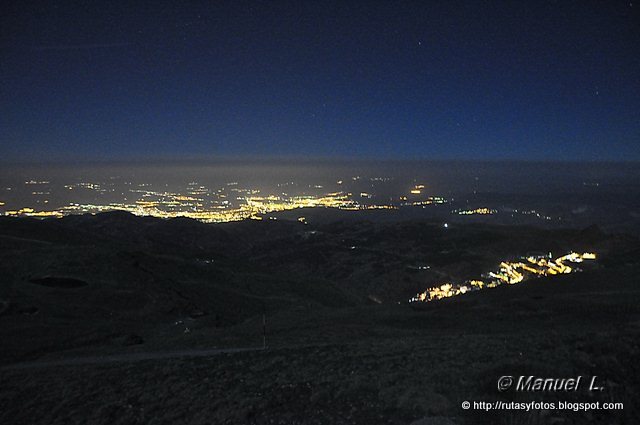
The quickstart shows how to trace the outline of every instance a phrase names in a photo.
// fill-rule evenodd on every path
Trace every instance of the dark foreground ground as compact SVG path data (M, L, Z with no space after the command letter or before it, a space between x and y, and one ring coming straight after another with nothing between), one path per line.
M476 226L447 233L431 223L350 223L323 228L289 224L247 223L215 227L181 220L168 222L115 215L46 221L1 220L0 351L0 424L254 423L259 424L474 424L640 424L640 301L638 241L627 237L605 235L595 229L555 232L532 229ZM593 249L603 254L597 265L581 273L535 280L427 304L418 309L396 302L437 280L472 277L508 254L521 255L536 248L543 250ZM578 392L521 393L497 391L497 379L504 375L554 377L597 376L603 391L589 392L586 381ZM463 410L463 401L622 402L624 410L563 411L547 409L528 412ZM191 356L201 350L258 347L258 349ZM440 274L414 272L413 264L425 261ZM266 316L268 349L262 350L262 314ZM173 356L156 355L181 349Z

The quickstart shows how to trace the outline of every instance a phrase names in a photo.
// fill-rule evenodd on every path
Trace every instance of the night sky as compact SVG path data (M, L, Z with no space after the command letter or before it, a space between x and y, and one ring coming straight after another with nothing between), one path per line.
M530 1L494 2L477 1L371 2L326 1L258 2L228 1L194 2L76 1L60 2L2 1L0 23L0 156L5 160L249 157L313 157L457 159L640 160L640 2Z

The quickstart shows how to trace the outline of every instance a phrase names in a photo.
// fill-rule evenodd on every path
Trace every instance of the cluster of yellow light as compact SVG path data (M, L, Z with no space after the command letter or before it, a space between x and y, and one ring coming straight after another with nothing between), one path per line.
M398 207L391 205L358 205L358 209L364 210L375 209L385 209L396 210L399 208Z
M79 182L81 183L76 183L69 185L65 185L64 187L69 190L78 189L102 190L101 189L101 185L96 183L85 182Z
M23 208L19 210L14 210L4 212L6 216L18 216L39 217L62 217L63 213L59 211L36 211L31 208Z
M457 286L450 283L446 283L438 287L431 288L424 292L418 294L414 297L409 300L411 302L423 302L445 298L463 294L469 291L470 289L467 285Z
M500 264L500 268L498 272L490 272L489 276L496 278L506 283L511 284L521 283L524 279L524 274L517 271L517 270L521 265L521 263L512 263L502 262Z
M475 287L482 290L485 285L485 283L483 281L479 280L472 280L468 283L473 287Z
M23 209L13 211L9 211L5 212L5 215L13 215L26 214L33 213L34 211L34 209L30 208L21 208Z
M423 189L426 187L422 184L417 184L419 185L415 185L410 191L411 194L418 195L422 193L422 189Z
M231 208L221 205L214 206L204 209L202 203L194 203L199 199L175 194L162 194L168 196L170 200L161 202L141 199L132 204L123 204L115 203L107 205L73 204L55 211L36 211L31 208L5 212L5 215L17 216L21 215L25 216L44 217L52 216L59 217L73 213L92 213L118 210L127 211L139 216L152 216L164 218L187 217L206 222L223 222L243 220L249 218L256 218L264 214L301 208L309 208L320 207L350 210L388 208L396 208L388 205L360 205L349 199L350 194L338 192L318 197L310 196L301 196L286 198L274 195L264 196L252 196L245 198L239 198L245 202L236 208ZM189 208L175 211L167 211L158 207L172 205Z
M437 196L431 196L422 201L403 202L399 205L404 206L426 206L436 204L443 204L447 202L447 199ZM401 201L405 201L408 199L404 196L399 198Z
M6 204L4 202L0 201L0 206L4 206Z
M578 270L565 264L567 262L580 263L586 260L596 260L596 254L591 252L581 253L572 252L554 260L543 257L536 257L532 256L525 258L528 263L522 262L501 262L499 270L487 274L495 279L486 283L481 280L471 280L461 285L456 285L449 283L444 284L437 287L430 288L423 292L418 294L409 300L409 302L425 302L460 295L470 291L496 287L503 283L510 284L516 284L521 282L532 276L542 276L573 273Z
M246 198L246 204L254 214L264 214L273 212L291 210L299 208L312 208L316 207L339 208L347 208L357 206L354 202L350 200L346 194L338 193L332 193L321 197L307 196L298 196L284 199L278 196L272 195L264 197L257 197L255 196Z
M459 215L489 215L496 214L497 210L484 207L482 208L478 208L470 210L460 210L454 211Z
M145 201L140 200L136 201L136 204L143 208L147 208L156 207L159 205L159 202L155 201Z
M174 196L174 199L177 201L202 201L202 199L191 197L190 196L178 195L179 196Z

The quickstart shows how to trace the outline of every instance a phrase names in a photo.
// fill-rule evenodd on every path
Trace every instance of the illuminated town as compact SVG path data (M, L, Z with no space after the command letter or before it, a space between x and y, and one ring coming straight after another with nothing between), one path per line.
M44 207L51 205L52 185L49 181L28 180L24 182L24 187L37 188L27 190L31 197L28 205L17 208L5 207L3 215L43 218L48 217L61 217L73 214L97 213L111 211L126 211L139 216L150 216L162 218L186 217L209 223L236 221L247 219L261 219L266 214L303 208L330 208L351 211L385 209L396 209L402 205L427 205L445 203L445 198L426 196L421 199L402 203L375 203L373 194L365 192L353 193L348 191L320 192L325 186L316 184L308 185L307 190L297 194L290 194L285 192L264 194L261 190L253 188L241 188L237 182L229 182L214 190L197 182L191 182L181 191L153 190L150 184L143 183L135 185L130 182L124 182L119 190L113 183L80 182L62 185L63 194L59 198L75 200L52 209ZM375 177L367 180L373 182L388 182L390 178ZM4 192L16 194L21 188L5 187ZM294 182L277 184L278 189L294 186ZM99 200L112 198L112 202L99 202ZM80 202L76 200L90 198L90 202ZM362 177L356 176L351 181L360 181ZM341 187L344 182L338 181L336 186ZM6 202L2 200L0 207L6 206Z
M462 284L445 283L439 286L433 287L411 298L408 302L427 302L460 295L485 288L493 288L503 284L517 284L534 277L564 274L580 271L578 267L571 267L565 263L571 263L578 264L588 260L596 260L596 254L587 252L582 254L573 252L554 259L550 254L546 256L528 256L520 261L509 261L501 262L498 270L489 272L486 280L469 280Z
M159 194L160 200L138 200L133 203L113 203L102 205L72 203L57 210L39 211L27 207L17 210L9 210L4 213L8 216L50 217L60 217L71 214L94 213L110 211L126 211L141 216L151 216L165 218L185 217L207 222L223 222L243 220L248 218L259 219L263 214L300 208L320 207L352 210L376 208L381 208L385 206L374 206L360 205L349 199L347 194L333 193L321 197L305 196L296 196L288 198L272 195L264 197L258 196L249 196L244 199L245 203L235 208L230 208L224 202L217 206L204 208L203 199L166 193Z
M497 210L484 207L480 208L479 208L467 210L454 210L453 212L459 215L489 215L496 214Z
M138 216L151 216L166 219L184 217L210 223L237 221L248 219L260 220L269 214L304 208L324 208L348 211L416 209L426 209L426 214L437 213L437 218L458 217L462 220L473 217L488 220L523 220L528 223L541 221L549 223L552 219L550 215L531 209L463 203L464 207L458 207L452 196L441 196L428 184L411 182L399 183L392 177L367 177L359 175L338 180L317 182L285 181L269 185L265 182L261 187L232 180L215 184L191 181L180 184L137 182L132 178L112 177L101 180L57 181L46 179L29 179L0 186L0 215L42 218L82 214L93 214L111 211L126 211ZM554 217L556 223L560 217Z

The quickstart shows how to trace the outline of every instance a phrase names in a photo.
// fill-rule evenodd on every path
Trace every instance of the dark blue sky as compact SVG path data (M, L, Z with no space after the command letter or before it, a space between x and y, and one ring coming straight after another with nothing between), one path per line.
M373 2L369 1L213 2L57 2L5 1L0 8L0 156L8 160L154 158L229 156L309 156L358 158L640 160L640 2L621 1L493 2L475 1Z

